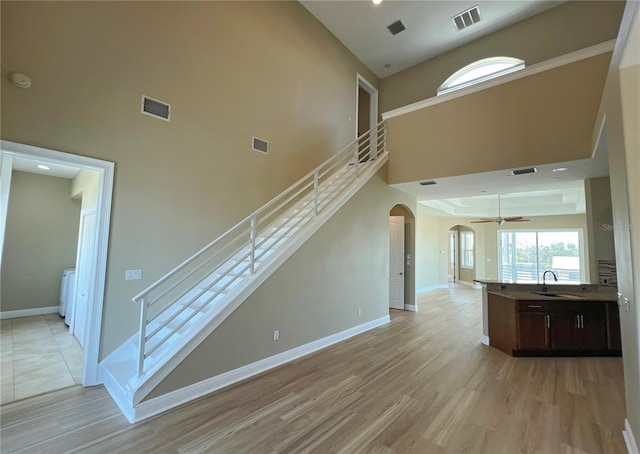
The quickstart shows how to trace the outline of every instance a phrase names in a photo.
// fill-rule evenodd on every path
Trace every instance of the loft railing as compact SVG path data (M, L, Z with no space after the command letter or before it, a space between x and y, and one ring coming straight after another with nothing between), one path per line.
M211 305L219 303L243 281L259 271L271 254L340 195L353 181L357 180L363 167L368 165L385 151L385 122L382 121L267 203L237 224L134 297L133 301L141 304L141 312L138 349L138 377L149 368L152 355L193 319L202 315L202 311Z

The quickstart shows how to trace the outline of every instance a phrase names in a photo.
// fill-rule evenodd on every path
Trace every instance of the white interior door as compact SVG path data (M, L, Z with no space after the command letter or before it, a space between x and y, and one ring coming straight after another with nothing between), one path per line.
M94 275L95 233L97 214L95 210L83 212L81 215L79 245L77 256L75 309L70 327L71 332L78 340L81 345L84 349L88 304L90 304L89 297L92 293L92 276Z
M404 309L404 216L390 216L389 226L390 230L389 280L389 307L395 309Z

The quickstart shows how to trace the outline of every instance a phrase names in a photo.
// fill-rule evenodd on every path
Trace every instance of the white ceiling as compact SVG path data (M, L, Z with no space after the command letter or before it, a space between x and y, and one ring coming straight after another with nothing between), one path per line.
M469 1L465 0L431 1L384 0L380 5L374 5L371 0L335 1L300 0L301 4L312 14L368 67L379 77L383 78L484 36L565 2L563 1L537 0L523 0L517 1L505 0L491 1L481 0ZM451 18L455 15L478 4L481 15L481 21L461 31L457 31ZM400 19L407 29L394 36L390 33L386 26Z
M56 177L71 179L81 170L78 168L44 162L35 159L31 159L14 157L12 166L13 170L39 174ZM37 167L39 165L45 165L50 168L49 170L41 169Z

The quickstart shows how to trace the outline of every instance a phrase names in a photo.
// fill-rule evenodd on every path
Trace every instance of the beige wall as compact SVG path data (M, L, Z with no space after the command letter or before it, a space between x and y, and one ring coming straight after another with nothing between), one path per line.
M114 195L100 358L104 357L138 329L139 308L133 305L130 298L354 139L356 101L356 76L358 72L377 87L378 80L298 2L1 2L2 64L1 132L4 139L116 162ZM171 122L160 121L139 113L142 93L167 102L172 106ZM29 74L34 84L26 91L11 86L7 74L18 70ZM250 144L252 134L271 142L268 156L250 151ZM143 280L124 281L125 268L143 268Z
M592 137L610 61L611 53L606 53L434 105L388 120L387 145L390 151L389 180L391 184L521 167L588 158L592 156ZM455 160L446 158L455 154Z
M37 174L14 171L12 177L7 216L7 223L2 263L1 290L2 312L55 306L59 305L61 276L64 269L75 267L80 213L79 204L70 198L71 180Z
M590 270L590 279L591 283L599 283L599 279L598 260L615 260L615 250L613 228L612 230L613 221L610 182L609 177L603 177L585 180L585 191L587 218L587 224L589 232Z
M381 81L380 98L380 110L384 112L425 99L435 96L438 88L448 77L461 68L480 59L497 56L508 56L523 59L528 66L608 40L615 39L625 2L621 1L570 1L455 49L386 78Z
M386 186L384 167L279 269L172 372L147 398L151 398L259 360L378 318L388 315L389 275L389 210L399 202L415 212L415 198ZM272 341L274 330L280 330L280 341ZM362 315L358 316L358 307L362 308Z
M640 122L639 102L640 96L640 67L637 63L613 72L606 100L607 136L612 196L613 218L616 228L614 232L618 283L618 290L629 302L629 312L621 308L620 315L625 381L627 418L638 446L640 443L640 320L638 297L640 293L640 187L638 182L640 173L640 146L637 126ZM636 37L640 26L640 15L635 15ZM629 47L637 50L637 44ZM637 56L630 56L637 61Z
M81 199L82 210L83 209L94 207L97 206L100 174L96 171L81 169L72 180L71 191L71 197L75 199Z
M571 228L582 229L583 233L583 245L585 256L585 280L588 281L590 276L589 267L590 256L587 246L589 239L586 215L582 214L572 215L528 217L531 221L524 223L509 223L499 226L495 223L470 224L476 218L466 218L434 216L419 205L418 215L417 258L419 264L416 275L418 289L427 288L431 286L447 284L448 248L448 231L454 227L472 229L475 233L475 278L493 280L498 279L498 231L503 230L522 230L567 229Z

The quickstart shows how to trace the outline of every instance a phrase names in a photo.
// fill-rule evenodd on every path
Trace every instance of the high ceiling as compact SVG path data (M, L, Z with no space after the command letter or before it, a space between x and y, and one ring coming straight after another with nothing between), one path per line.
M565 2L545 0L503 1L468 0L428 1L383 0L381 4L375 5L371 0L337 1L300 0L299 2L381 79L409 67L513 24ZM451 17L477 5L480 10L480 21L460 31L456 29ZM400 19L407 29L394 36L386 27Z
M299 0L307 9L369 68L379 77L383 78L563 3L563 1L530 0L522 1L492 1L478 0L420 1L384 0L377 6L370 0L348 1L329 1ZM608 157L601 136L600 145L593 159L537 166L537 174L515 177L506 169L499 171L437 179L437 185L421 186L418 181L392 185L416 197L433 214L441 216L476 217L497 216L497 194L503 194L502 216L536 216L585 213L584 179L608 176ZM481 21L459 32L454 25L452 16L479 5ZM400 19L407 29L394 36L386 27ZM569 169L561 173L552 170L562 167Z

